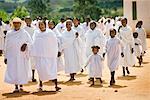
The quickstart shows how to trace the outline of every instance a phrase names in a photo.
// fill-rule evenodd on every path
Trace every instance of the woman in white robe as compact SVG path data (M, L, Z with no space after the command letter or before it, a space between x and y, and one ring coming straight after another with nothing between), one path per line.
M72 81L75 80L75 74L81 70L81 64L80 60L81 62L80 57L81 53L80 49L82 47L78 45L80 45L78 38L78 33L70 27L72 27L72 22L73 21L69 20L67 21L66 22L66 28L67 28L62 34L62 49L64 54L65 66L65 73L71 74L70 75L70 80L68 81Z
M96 23L95 22L91 22L90 24L90 28L85 35L86 42L85 46L86 44L86 56L88 57L92 54L91 47L95 45L99 46L101 48L99 52L101 54L103 54L105 45L105 39L104 35L100 30L96 29Z
M124 47L123 54L124 52L124 57L122 57L122 61L123 71L123 76L125 76L125 68L127 72L127 74L131 74L130 73L128 69L128 67L132 67L135 63L134 48L133 50L134 46L134 42L133 35L131 28L127 25L127 19L125 18L121 20L122 26L120 29L120 30L118 35L122 42Z
M60 90L61 88L57 86L57 61L58 47L56 35L50 30L46 29L46 22L44 21L40 21L39 24L39 30L36 30L33 36L33 43L31 51L31 56L34 57L35 63L35 67L37 70L39 76L40 82L39 87L39 91L42 91L42 85L43 87L42 81L51 80L55 83L55 87L56 91Z
M21 25L21 19L19 18L14 18L13 21L14 30L12 30L8 32L6 37L5 52L5 62L7 65L7 67L5 75L5 82L12 84L15 84L15 91L13 92L19 92L18 85L20 85L20 90L22 90L22 84L27 84L28 82L31 78L31 68L29 60L29 52L30 46L32 41L29 35L24 29L20 29Z
M144 52L145 54L147 49L146 37L146 33L144 28L142 27L143 23L142 21L139 21L136 26L136 30L134 30L138 33L138 37L141 41L142 45L142 53L144 56Z

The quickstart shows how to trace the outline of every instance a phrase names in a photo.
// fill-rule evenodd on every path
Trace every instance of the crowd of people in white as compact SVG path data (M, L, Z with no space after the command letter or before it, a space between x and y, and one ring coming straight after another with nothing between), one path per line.
M52 80L55 84L55 88L57 92L61 89L57 83L57 72L64 70L66 74L70 75L69 81L75 81L75 75L79 72L83 72L87 66L89 77L89 81L92 81L90 86L94 86L94 78L98 79L102 84L102 72L103 66L107 66L110 70L111 77L110 81L110 85L115 85L115 72L121 65L123 69L123 76L130 73L128 67L134 66L136 62L136 56L140 66L143 61L142 55L143 57L146 52L146 34L143 27L142 28L143 22L138 20L134 33L128 24L127 18L119 17L114 18L116 19L102 17L98 22L94 21L89 18L86 18L84 23L80 23L80 20L77 18L72 19L70 18L64 19L62 17L60 21L56 26L54 21L44 19L44 20L39 17L34 21L28 16L23 20L16 17L12 21L4 23L0 18L0 54L4 53L4 61L7 66L5 76L5 82L16 85L14 92L18 92L23 90L23 84L27 84L31 80L34 82L36 82L34 75L36 69L39 77L39 91L42 91L43 81ZM107 65L104 65L105 55L107 56Z

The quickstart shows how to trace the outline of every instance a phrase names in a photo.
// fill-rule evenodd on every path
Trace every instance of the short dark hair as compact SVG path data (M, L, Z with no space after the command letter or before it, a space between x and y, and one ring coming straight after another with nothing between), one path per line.
M94 47L95 48L99 50L101 48L98 46L93 46L91 47L93 51Z
M137 38L138 37L138 33L136 32L134 32L133 35L134 38Z

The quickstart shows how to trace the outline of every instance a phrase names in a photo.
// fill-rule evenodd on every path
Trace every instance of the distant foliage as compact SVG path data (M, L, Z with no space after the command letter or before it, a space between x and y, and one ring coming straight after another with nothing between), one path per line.
M47 16L48 16L51 9L50 6L50 0L30 0L27 5L27 6L29 9L31 16L35 18L37 16L44 16L42 17Z
M24 18L25 16L29 16L30 15L27 9L23 6L18 6L13 12L11 15L11 18L17 17Z
M8 13L2 10L0 10L0 16L3 20L4 22L9 20L9 17Z

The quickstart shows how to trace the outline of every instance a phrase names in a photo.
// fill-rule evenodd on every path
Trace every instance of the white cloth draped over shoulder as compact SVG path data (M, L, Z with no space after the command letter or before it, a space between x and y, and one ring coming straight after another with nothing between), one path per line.
M134 40L132 31L130 27L128 26L124 27L123 26L120 30L120 33L118 35L123 44L124 50L123 49L124 57L122 59L122 66L127 67L132 67L135 63L135 59L134 52L132 55L131 50L133 47L134 49Z
M134 46L135 55L136 57L140 57L142 54L142 44L140 39L139 38L135 38L134 41L135 45Z
M5 47L5 57L7 60L7 67L5 75L5 82L12 84L27 84L28 82L31 78L31 68L29 60L29 52L30 46L32 42L32 41L29 35L25 30L21 29L17 31L13 30L11 30L11 31L7 33ZM21 46L25 43L26 43L28 48L29 49L25 49L27 50L23 52L21 50Z
M147 49L146 37L146 33L144 29L145 28L136 28L136 32L138 33L138 37L141 41L142 45L142 52L144 55L144 51L148 50Z
M76 36L76 31L72 29L72 30L69 31L65 30L62 34L62 49L64 54L65 66L65 73L70 73L68 74L72 73L76 73L81 70L81 59L80 61L81 57L80 58L81 54L81 50L80 52L81 49L79 37L77 39Z
M31 56L34 57L35 61L35 68L37 69L39 77L41 81L52 80L57 78L57 60L58 46L57 39L55 33L54 34L51 30L47 30L43 32L39 31L41 30L36 30L33 36L33 44L31 50Z
M91 47L94 46L99 46L100 48L99 53L102 54L104 52L105 48L106 40L104 35L101 31L97 29L93 30L90 29L90 31L89 29L85 35L86 41L86 56L89 57L92 53Z
M107 59L107 64L111 72L117 70L120 64L121 56L120 56L123 49L123 45L119 39L115 37L114 38L110 38L107 42L106 45Z

